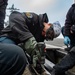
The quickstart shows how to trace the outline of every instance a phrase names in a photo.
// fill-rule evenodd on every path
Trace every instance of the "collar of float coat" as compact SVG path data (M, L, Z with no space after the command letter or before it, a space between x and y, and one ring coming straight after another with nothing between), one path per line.
M45 22L48 23L49 19L48 21L48 17L46 13L42 14L39 14L39 21L41 29L42 31L44 27L43 23Z

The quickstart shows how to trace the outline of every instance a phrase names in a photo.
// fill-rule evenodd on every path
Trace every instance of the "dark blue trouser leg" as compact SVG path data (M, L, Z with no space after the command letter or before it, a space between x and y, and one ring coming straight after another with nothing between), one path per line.
M67 70L72 68L75 64L75 47L73 47L69 53L62 59L61 60L55 67L54 65L55 72L56 74L54 75L63 75L61 74L65 73L66 70L67 72Z
M18 46L11 44L4 44L0 43L0 75L22 75L23 72L26 66L27 62L25 54L23 50Z

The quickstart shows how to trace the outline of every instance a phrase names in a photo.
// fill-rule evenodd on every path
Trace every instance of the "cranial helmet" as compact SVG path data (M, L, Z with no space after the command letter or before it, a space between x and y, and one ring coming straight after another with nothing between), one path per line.
M46 34L46 40L52 40L60 35L61 31L61 26L59 22L57 21L53 23L52 23L49 29L47 29Z
M60 35L61 31L61 26L59 22L60 21L57 21L53 23L53 27L54 33L54 38L58 37Z

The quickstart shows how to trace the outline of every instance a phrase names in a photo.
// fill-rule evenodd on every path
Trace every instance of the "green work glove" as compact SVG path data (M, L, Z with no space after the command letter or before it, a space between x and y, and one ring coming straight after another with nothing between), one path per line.
M32 57L33 55L33 63L35 63L34 65L35 67L37 64L41 64L41 65L45 63L45 43L43 42L38 42L36 46L34 51L33 52ZM36 63L34 62L38 62Z
M45 46L44 43L40 43L38 44L33 36L32 38L30 38L26 41L24 46L26 50L27 53L31 56L32 62L35 68L38 62L39 64L43 63L45 63L41 61L44 60L45 57L43 52L45 51L43 50Z

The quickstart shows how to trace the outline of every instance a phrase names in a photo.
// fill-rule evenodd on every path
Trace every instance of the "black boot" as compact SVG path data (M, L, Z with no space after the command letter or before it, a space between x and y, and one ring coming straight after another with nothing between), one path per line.
M51 75L67 75L65 73L61 73L57 71L54 69L51 73Z
M73 47L64 58L62 58L60 62L53 67L54 69L52 73L52 75L65 75L65 72L72 68L75 64L75 47Z

